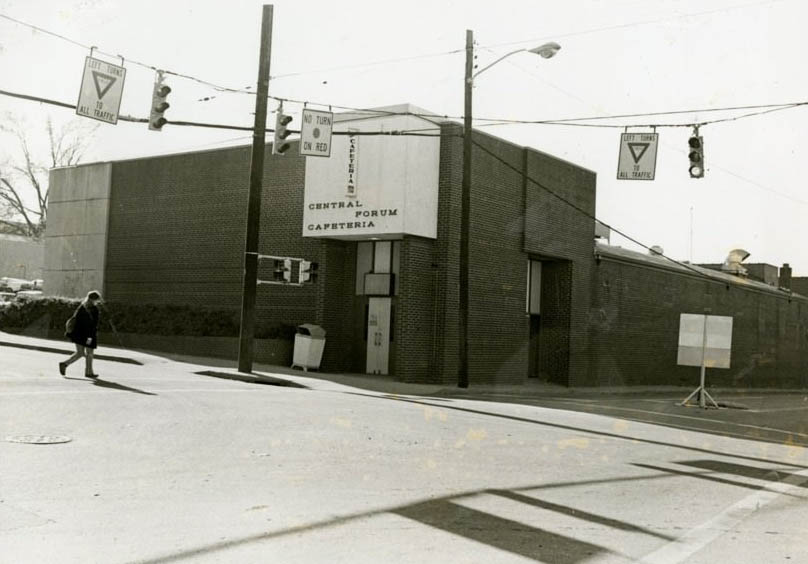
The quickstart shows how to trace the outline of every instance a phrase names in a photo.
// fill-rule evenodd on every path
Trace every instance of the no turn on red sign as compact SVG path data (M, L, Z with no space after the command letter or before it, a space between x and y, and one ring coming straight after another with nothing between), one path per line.
M305 156L313 156L330 157L333 120L333 113L329 112L304 109L302 113L301 138L300 141L300 155Z
M642 180L654 180L658 140L658 133L622 133L621 138L617 179Z

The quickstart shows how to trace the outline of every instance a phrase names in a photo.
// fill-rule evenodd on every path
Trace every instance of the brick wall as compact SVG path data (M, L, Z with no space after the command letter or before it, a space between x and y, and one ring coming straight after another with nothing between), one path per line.
M758 291L660 268L603 257L596 265L593 280L591 322L592 330L591 353L593 378L598 385L659 385L698 386L699 368L676 365L680 313L706 313L733 317L733 334L730 369L707 369L707 385L741 387L801 387L808 384L808 300L793 298L770 291Z
M551 381L564 385L579 386L593 385L589 362L589 311L594 232L594 221L596 190L596 174L541 152L528 150L526 160L525 229L524 250L534 258L542 260L548 268L548 284L563 294L553 302L547 301L542 308L543 313L554 304L558 306L569 303L569 311L553 311L551 316L542 315L540 338L540 359L552 355L552 364L547 369L553 368L547 375ZM568 350L564 350L564 339L557 331L568 326ZM564 365L559 357L568 355L568 373L558 372ZM569 321L560 325L557 316L566 316ZM552 194L559 196L579 209L574 208ZM555 265L556 261L568 262L567 266Z
M115 162L113 166L107 259L106 298L110 301L187 304L202 307L240 311L250 156L249 146L228 149ZM309 322L324 325L328 339L323 362L323 369L346 369L350 366L339 352L351 338L342 321L350 313L341 298L348 287L352 287L353 271L343 265L350 245L339 241L326 241L301 237L305 161L296 155L297 147L295 143L284 156L273 156L268 146L265 158L259 238L259 254L301 257L319 263L318 283L301 287L258 285L255 317L258 323L286 323L294 325ZM273 260L259 261L259 279L273 280Z
M548 270L568 295L559 301L566 308L558 321L548 316L542 349L553 347L554 382L580 385L588 381L588 315L594 222L547 193L537 183L548 187L594 216L595 192L595 175L568 162L474 131L471 203L469 349L469 385L523 383L528 374L529 317L525 313L527 261L529 257L562 262ZM461 186L462 180L462 127L446 124L442 129L438 239L435 246L438 286L435 306L443 331L436 336L441 382L456 382L457 364L457 324Z
M808 277L791 277L790 289L794 292L802 295L808 297Z
M400 381L423 383L436 381L434 371L436 360L435 335L443 330L438 321L437 310L434 306L437 297L438 269L434 264L435 245L433 240L416 237L406 237L402 243L399 288L399 297L393 300L397 310L394 329L396 346L395 361L396 373Z

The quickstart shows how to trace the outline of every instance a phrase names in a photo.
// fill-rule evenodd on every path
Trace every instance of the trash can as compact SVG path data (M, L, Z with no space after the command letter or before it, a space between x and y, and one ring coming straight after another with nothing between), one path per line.
M309 369L319 369L325 342L326 331L321 327L314 324L302 324L297 327L294 344L292 368L299 367L306 371Z

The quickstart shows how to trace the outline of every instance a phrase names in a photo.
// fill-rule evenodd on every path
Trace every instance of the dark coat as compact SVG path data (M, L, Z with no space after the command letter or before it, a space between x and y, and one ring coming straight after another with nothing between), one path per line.
M98 308L94 305L87 303L81 303L75 311L76 322L73 331L67 335L70 340L79 345L88 347L93 349L97 347L97 332L100 315ZM90 344L86 343L88 338L91 339Z

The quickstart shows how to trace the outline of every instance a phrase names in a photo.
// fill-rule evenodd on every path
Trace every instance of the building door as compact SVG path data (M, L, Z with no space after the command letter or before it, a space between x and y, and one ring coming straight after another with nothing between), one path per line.
M528 378L539 378L540 374L540 332L541 320L539 315L530 315L529 359Z
M369 297L368 302L367 337L367 353L366 372L370 374L388 374L388 370L390 342L390 326L392 297Z
M526 307L530 320L529 346L528 357L528 378L538 378L540 375L541 316L542 262L535 260L528 260L527 277L527 292Z

